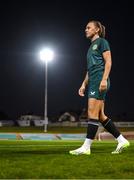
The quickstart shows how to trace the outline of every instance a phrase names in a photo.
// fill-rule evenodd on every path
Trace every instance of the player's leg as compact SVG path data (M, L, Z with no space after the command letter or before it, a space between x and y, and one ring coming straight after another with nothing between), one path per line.
M94 98L89 98L88 101L88 117L89 121L88 122L87 133L86 138L82 146L79 148L75 150L70 151L70 154L76 155L83 154L90 155L91 152L90 149L92 142L95 137L96 133L98 129L99 124L99 120L100 104L100 100L98 100Z
M109 118L105 115L104 110L105 103L106 102L102 101L100 113L99 115L100 117L99 116L100 121L105 129L115 137L115 138L118 142L118 144L116 150L111 153L113 154L117 154L121 153L123 149L129 146L130 144L127 139L123 137L123 136L116 127L110 118Z

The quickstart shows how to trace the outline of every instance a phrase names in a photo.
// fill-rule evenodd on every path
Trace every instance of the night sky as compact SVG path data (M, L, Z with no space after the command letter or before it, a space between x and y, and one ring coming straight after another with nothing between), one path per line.
M5 113L11 118L18 118L21 114L26 114L30 112L37 115L43 115L44 108L45 66L39 59L39 52L43 47L48 46L54 50L55 54L53 62L50 62L48 66L48 116L55 116L65 110L80 110L85 107L87 107L87 95L83 98L79 97L78 90L84 78L86 71L86 56L90 42L85 37L85 27L89 20L93 19L101 21L106 26L106 39L109 41L112 53L113 64L110 76L111 80L111 88L107 95L106 102L106 112L112 116L124 113L130 114L134 114L134 77L133 72L134 72L133 35L134 31L133 26L134 21L133 10L133 6L127 1L112 1L74 1L46 0L42 1L36 0L28 1L23 0L15 1L1 1L0 12L0 20L1 24L0 31L0 111Z

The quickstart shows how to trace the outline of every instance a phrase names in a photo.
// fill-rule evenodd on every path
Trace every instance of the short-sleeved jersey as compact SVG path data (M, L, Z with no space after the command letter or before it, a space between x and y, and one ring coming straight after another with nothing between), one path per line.
M103 38L100 37L98 38L92 42L89 48L87 55L87 69L89 77L90 82L91 81L94 81L101 80L104 72L105 62L104 64L103 52L110 50L109 44L107 40Z

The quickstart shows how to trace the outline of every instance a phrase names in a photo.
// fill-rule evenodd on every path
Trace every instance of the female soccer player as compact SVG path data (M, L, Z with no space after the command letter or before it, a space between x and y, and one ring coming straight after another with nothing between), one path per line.
M112 153L113 154L118 154L122 152L122 150L130 145L129 141L123 137L123 136L115 126L111 119L110 119L105 115L104 111L105 101L105 97L107 92L110 87L110 81L109 76L111 68L112 62L111 57L111 53L108 41L105 38L105 28L99 21L91 20L87 25L85 30L86 36L87 38L91 40L91 44L87 53L87 72L84 80L79 90L79 94L80 96L84 96L86 86L88 86L88 118L89 118L87 130L87 135L85 140L82 146L79 148L75 150L69 151L69 153L73 155L77 155L84 154L89 155L91 154L91 150L90 150L92 142L95 137L97 130L98 130L99 122L101 122L105 129L115 137L118 142L118 144L116 148Z

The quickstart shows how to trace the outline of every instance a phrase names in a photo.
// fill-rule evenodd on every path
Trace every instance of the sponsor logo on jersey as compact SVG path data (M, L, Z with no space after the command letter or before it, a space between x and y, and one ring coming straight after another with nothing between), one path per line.
M96 50L98 46L97 44L94 44L92 48L94 50Z
M91 91L90 94L91 95L95 95L95 91Z

